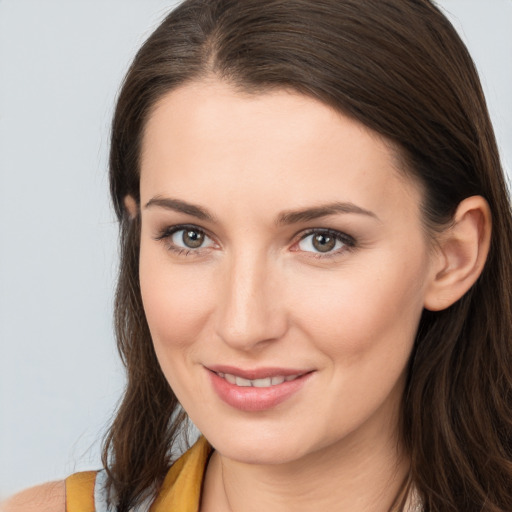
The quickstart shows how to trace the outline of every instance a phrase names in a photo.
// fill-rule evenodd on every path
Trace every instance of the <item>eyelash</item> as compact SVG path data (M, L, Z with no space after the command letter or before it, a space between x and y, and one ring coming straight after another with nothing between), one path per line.
M295 246L309 237L313 235L322 235L334 238L335 242L340 242L344 245L340 249L323 253L310 251L303 251L310 254L310 256L319 259L324 259L336 257L345 252L351 251L356 248L356 240L351 236L345 233L336 230L325 228L313 228L301 233L300 238L292 245Z
M303 251L312 257L320 259L325 259L338 256L342 253L356 249L356 240L351 236L345 233L331 229L325 228L313 228L301 233L299 237L295 236L295 240L292 247L298 246L298 244L313 235L323 235L329 237L334 238L336 242L340 242L344 245L338 250L325 252ZM173 235L181 231L193 231L203 235L213 241L213 238L209 236L205 230L194 225L184 224L186 225L177 225L168 227L162 230L155 238L155 240L164 242L167 249L172 252L180 256L188 257L193 256L197 257L203 255L204 251L211 247L186 248L177 246L171 241ZM291 249L295 252L300 252L300 249Z
M165 243L166 249L180 256L201 256L207 247L200 247L196 249L176 246L172 241L172 236L178 232L187 230L196 232L202 234L212 240L205 230L193 225L186 224L182 225L177 225L168 227L162 230L155 239L157 241L161 241Z

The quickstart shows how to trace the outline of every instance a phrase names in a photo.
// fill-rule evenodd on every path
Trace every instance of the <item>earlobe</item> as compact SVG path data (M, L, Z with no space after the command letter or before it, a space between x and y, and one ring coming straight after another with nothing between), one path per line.
M453 222L440 236L438 242L438 250L434 257L434 264L431 281L427 289L424 305L427 310L436 311L446 309L463 296L477 280L483 269L489 250L492 226L490 209L486 200L480 196L471 196L460 203L454 216Z
M138 205L135 199L130 195L126 195L124 198L124 206L126 211L131 219L133 219L137 216L138 212Z

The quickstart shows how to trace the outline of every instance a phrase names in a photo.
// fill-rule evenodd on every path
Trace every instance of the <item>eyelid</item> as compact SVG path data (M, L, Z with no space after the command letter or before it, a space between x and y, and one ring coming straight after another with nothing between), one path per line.
M316 258L327 258L337 256L344 252L353 250L356 246L356 241L352 236L340 231L330 228L310 228L296 235L295 240L292 246L292 251L308 253ZM318 252L312 251L303 251L297 248L293 250L293 247L297 247L299 243L308 237L315 234L323 234L331 236L344 245L340 249L323 253L319 251Z
M154 240L164 242L168 250L177 254L186 256L190 255L199 256L213 247L218 245L214 237L210 235L206 229L193 224L179 224L175 225L167 226L160 230L158 234L154 238ZM186 230L191 230L199 232L205 235L205 238L209 239L213 244L196 248L190 248L178 246L171 241L174 234L180 231L184 231Z
M208 233L205 229L193 224L175 224L177 225L166 226L159 230L158 234L153 238L158 241L173 235L177 232L183 230L194 230L203 233L210 238L211 238Z
M337 256L345 252L353 250L356 246L356 241L351 235L331 228L310 228L297 234L293 238L293 242L290 250L294 252L302 252L316 258L327 258ZM190 255L199 256L213 248L218 248L219 244L211 234L205 229L194 224L178 224L176 225L166 226L153 238L157 241L161 241L165 243L168 250L177 254L188 256ZM306 251L302 250L297 247L301 241L315 234L323 234L331 236L344 245L341 248L323 253L320 251ZM180 247L171 241L173 235L177 232L187 230L187 229L197 231L205 235L214 244L195 248Z

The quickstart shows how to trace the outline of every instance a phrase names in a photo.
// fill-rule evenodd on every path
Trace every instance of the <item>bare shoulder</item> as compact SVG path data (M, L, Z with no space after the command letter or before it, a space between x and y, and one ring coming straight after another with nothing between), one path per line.
M0 504L0 512L65 512L66 506L66 498L65 481L63 480L43 484L30 488L19 493L8 499Z

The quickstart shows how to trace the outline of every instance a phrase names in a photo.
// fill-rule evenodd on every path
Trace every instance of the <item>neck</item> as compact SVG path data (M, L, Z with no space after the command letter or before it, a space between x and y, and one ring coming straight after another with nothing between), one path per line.
M320 449L298 460L284 464L266 465L247 464L227 458L216 452L212 455L205 479L201 512L282 512L286 511L303 512L315 510L334 510L342 512L387 512L391 510L406 481L409 469L409 461L396 437L396 428L383 432L381 423L380 429L373 432L360 432L335 443Z

